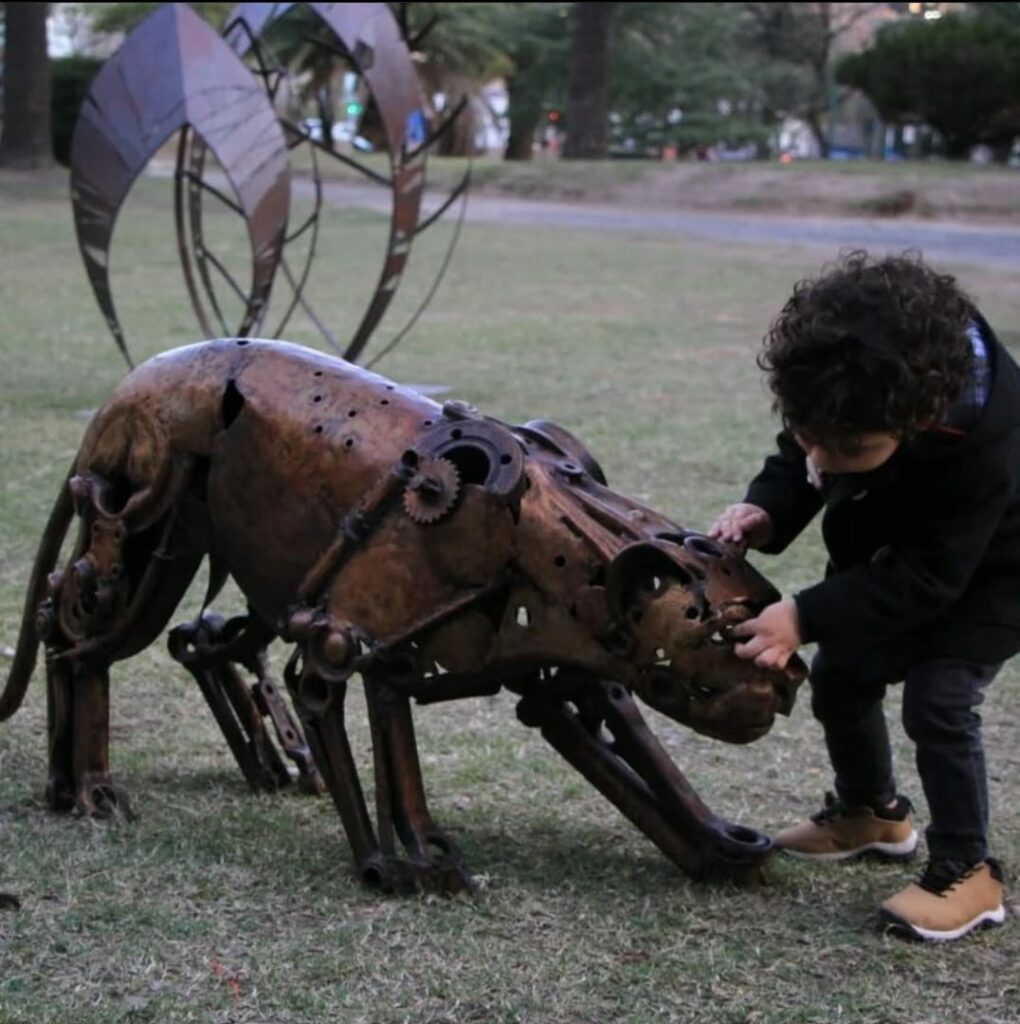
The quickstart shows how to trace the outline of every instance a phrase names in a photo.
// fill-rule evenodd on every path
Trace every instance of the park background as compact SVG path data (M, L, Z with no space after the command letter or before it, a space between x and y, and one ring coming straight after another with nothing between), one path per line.
M914 875L914 867L862 864L817 868L774 858L764 887L752 891L692 884L516 717L510 695L420 709L416 714L426 781L436 817L456 838L484 885L477 898L381 898L357 886L333 804L292 794L251 796L192 682L158 643L113 671L112 765L140 815L129 827L52 815L45 808L45 701L38 675L19 715L0 726L0 888L21 906L0 905L0 1022L293 1022L605 1024L611 1022L986 1024L1020 1021L1020 937L1016 923L943 948L905 943L876 930L875 906ZM729 133L740 110L732 72L746 72L746 95L761 97L772 71L797 78L794 44L762 54L728 22L736 7L764 17L843 16L848 8L875 8L876 29L855 52L868 52L882 24L913 32L997 18L994 37L1013 40L1017 4L636 4L649 19L675 16L676 93L626 103L608 89L604 156L565 155L573 28L586 5L494 4L501 14L563 21L538 65L559 62L560 92L545 93L524 160L478 153L469 212L444 283L409 337L377 369L396 380L440 387L511 423L548 415L589 444L614 487L697 529L742 494L776 430L755 358L763 331L794 285L862 236L882 252L917 243L935 264L957 275L1015 355L1020 353L1020 238L1015 138L988 134L958 147L913 109L870 114L882 152L798 152L779 144L781 126L749 102L745 128ZM11 155L5 120L0 180L0 669L15 645L26 581L43 524L88 420L125 372L89 292L75 243L65 169L50 164L50 131L31 159ZM736 748L697 736L649 711L653 727L706 802L721 815L771 832L815 810L831 779L805 692L792 713L756 744ZM122 210L110 262L115 295L136 360L199 337L177 264L168 183L157 160ZM336 174L309 296L340 337L358 322L382 255L386 220L345 174ZM1003 859L1015 916L1019 864L1020 666L1009 665L991 689L985 707L994 851ZM705 112L697 135L612 137L611 110L675 109L678 94L710 76L688 19L732 43L715 52L715 78L687 103L680 127ZM421 240L394 307L373 344L377 351L426 294L456 226L443 222ZM785 592L814 581L824 562L816 525L784 556L751 558ZM822 130L863 97L837 80L838 53L826 54ZM888 704L902 789L923 805L894 691ZM483 4L436 5L453 51L469 7L478 32ZM240 267L247 251L238 228L225 213L209 234ZM50 5L51 43L55 17L103 6L136 20L154 5ZM437 191L463 173L463 154L429 164ZM196 614L205 588L202 573L173 621ZM355 693L352 740L367 757L367 732ZM323 347L310 324L296 322L290 340ZM483 92L491 67L474 79L461 67L463 87ZM323 121L315 91L305 98L307 119ZM240 596L228 593L217 607L240 611ZM691 215L717 216L715 233Z

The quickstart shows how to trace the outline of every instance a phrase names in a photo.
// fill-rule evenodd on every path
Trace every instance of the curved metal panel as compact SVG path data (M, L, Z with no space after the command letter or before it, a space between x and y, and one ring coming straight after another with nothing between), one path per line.
M314 3L309 5L329 28L350 58L355 70L365 81L382 118L390 162L393 202L388 243L380 276L368 308L343 354L345 359L356 361L382 318L401 280L419 224L424 186L429 128L425 102L411 56L398 24L386 3ZM232 11L224 37L239 56L247 55L261 32L273 19L284 15L294 4L241 3Z
M266 307L287 226L290 198L290 176L286 139L263 89L220 36L185 4L169 4L157 10L130 34L116 55L107 61L91 85L76 126L71 153L71 193L78 240L92 287L111 332L130 366L131 361L112 298L109 280L109 250L117 214L131 185L153 154L175 132L188 126L200 135L222 166L234 190L249 233L254 267L241 334L259 323ZM209 328L192 286L192 297L207 334Z

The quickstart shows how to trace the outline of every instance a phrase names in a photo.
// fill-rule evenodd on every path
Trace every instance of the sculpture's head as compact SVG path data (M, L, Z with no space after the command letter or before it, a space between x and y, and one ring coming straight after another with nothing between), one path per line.
M350 653L363 640L414 683L419 697L469 691L483 677L511 686L514 679L538 678L562 691L576 677L619 681L651 706L699 732L731 742L749 742L768 732L776 713L789 713L805 671L798 659L785 671L763 670L736 655L732 628L779 598L778 592L736 551L695 533L608 488L599 465L570 433L544 420L512 428L449 402L442 416L403 458L408 482L400 509L346 565L335 581L330 616L334 630L353 628L361 640L333 642L335 649ZM457 691L457 680L466 677L466 691ZM344 661L340 671L348 673L355 663Z
M556 425L542 422L520 428L529 445L528 486L522 505L536 521L534 530L521 520L526 539L520 545L519 561L537 582L541 574L554 594L562 584L568 616L585 625L614 661L613 676L634 690L647 704L699 732L731 742L749 742L769 731L776 713L788 714L807 670L797 657L784 671L762 669L736 655L732 628L781 598L779 592L735 549L688 530L606 487L600 467L577 441Z
M732 627L756 615L767 605L779 599L779 593L742 556L698 533L682 532L627 546L608 566L606 587L611 616L611 642L620 642L632 668L629 681L637 694L649 705L701 733L732 742L749 742L769 731L776 713L790 714L797 690L807 672L798 658L782 671L762 669L735 654Z

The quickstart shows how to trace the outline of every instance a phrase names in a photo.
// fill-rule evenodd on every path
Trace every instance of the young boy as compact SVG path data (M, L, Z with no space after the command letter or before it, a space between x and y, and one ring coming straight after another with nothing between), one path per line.
M819 644L811 669L812 711L822 725L837 791L811 820L778 833L776 844L791 854L824 862L870 854L907 860L918 846L909 802L896 791L882 701L889 683L904 681L903 724L916 746L916 762L931 816L926 833L929 862L920 880L884 902L879 915L888 925L926 940L949 940L1004 919L1002 870L987 850L988 803L978 704L1003 661L1020 649L1020 369L952 277L938 273L910 254L876 261L856 251L815 279L801 282L769 329L760 358L785 429L742 503L728 507L709 530L715 538L770 553L782 552L824 506L822 529L829 557L824 580L770 606L737 629L737 653L763 666L782 666L802 642Z

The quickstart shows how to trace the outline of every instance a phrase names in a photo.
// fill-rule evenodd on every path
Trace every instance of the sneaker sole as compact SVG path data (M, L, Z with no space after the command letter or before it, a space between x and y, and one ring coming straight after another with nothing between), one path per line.
M890 862L904 862L914 859L918 844L918 834L916 830L912 830L909 836L901 841L893 843L870 843L851 850L813 853L788 847L778 847L782 852L799 859L821 862L834 862L861 858L869 855Z
M912 924L885 909L880 909L879 915L889 931L928 942L944 942L956 940L975 930L995 927L1003 924L1006 916L1004 906L1000 905L993 910L983 912L971 921L958 928L950 930L938 930L928 929Z

